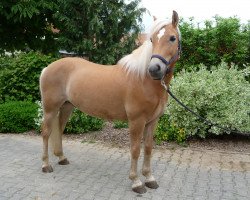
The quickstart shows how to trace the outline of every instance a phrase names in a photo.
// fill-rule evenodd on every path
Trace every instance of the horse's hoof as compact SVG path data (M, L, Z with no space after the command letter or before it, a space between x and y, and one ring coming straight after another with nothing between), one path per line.
M157 182L155 181L148 181L150 182L145 182L145 185L149 188L153 189L157 189L159 186Z
M42 168L42 172L46 173L50 173L53 172L53 169L51 165L46 165L48 166L43 166Z
M132 188L133 191L140 194L146 193L147 191L144 185L140 185L142 186L139 186Z
M63 158L65 159L59 161L58 164L61 165L68 165L69 164L69 160L68 162L67 158Z

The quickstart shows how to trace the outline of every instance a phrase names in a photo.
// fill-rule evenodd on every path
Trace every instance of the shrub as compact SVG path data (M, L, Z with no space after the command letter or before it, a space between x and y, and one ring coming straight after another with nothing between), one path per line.
M113 122L113 128L118 129L124 128L128 128L128 123L123 121L119 121L117 120Z
M236 130L245 133L250 133L250 89L249 84L245 79L243 72L238 70L234 67L228 69L228 66L224 62L217 67L215 67L210 71L206 70L205 66L200 66L200 70L197 72L192 71L188 72L183 71L172 80L171 91L185 104L201 116L226 128L232 130ZM186 138L195 135L204 138L212 133L217 135L225 133L225 130L218 128L218 127L205 124L183 108L170 97L170 103L166 111L168 127L166 129L167 136L162 134L161 131L166 124L160 122L156 136L158 140L168 139L173 132L178 136L177 131L182 130Z
M93 131L97 131L102 129L104 125L104 121L101 119L90 116L84 113L83 113L77 109L75 109L72 114L67 124L64 132L67 133L83 133ZM37 115L35 119L36 125L36 129L39 133L40 131L43 115L41 105L42 104L38 101L37 100L38 110Z
M170 122L169 115L165 114L160 118L158 124L155 135L157 145L158 144L159 144L163 141L175 141L178 143L184 143L187 137L186 133L183 128L178 128L176 124Z
M0 101L13 100L22 101L24 100L35 101L40 99L39 86L39 77L42 70L45 67L50 63L54 61L56 58L49 56L47 56L37 52L31 52L29 53L21 53L14 57L5 57L0 60Z
M250 44L249 46L250 23L246 24L241 24L239 19L235 17L224 18L217 16L212 20L207 20L201 25L194 22L195 20L191 18L189 21L181 20L180 24L180 28L182 36L182 53L180 61L178 61L176 66L176 70L179 71L184 67L191 70L198 66L200 63L204 63L209 68L215 65L219 65L222 59L229 65L232 63L238 64L239 68L244 69L246 65L250 63Z
M69 120L65 129L65 133L82 133L92 131L97 131L102 129L104 124L104 121L101 119L90 116L76 109L75 109Z
M34 129L35 129L35 124L34 119L37 115L37 110L38 106L34 103L30 102L13 101L12 103L12 101L1 104L0 105L0 132L7 133L20 133Z

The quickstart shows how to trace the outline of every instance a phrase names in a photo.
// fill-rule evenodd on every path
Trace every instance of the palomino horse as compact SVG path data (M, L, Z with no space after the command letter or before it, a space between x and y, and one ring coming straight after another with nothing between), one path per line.
M173 10L172 21L155 21L147 40L137 49L120 60L117 65L109 66L105 66L93 63L80 58L64 58L54 62L43 70L40 79L40 87L42 99L44 116L42 128L43 144L43 161L42 172L52 172L53 170L49 163L48 152L48 140L50 136L53 146L55 155L59 157L59 164L64 165L69 163L63 153L62 144L62 133L73 109L75 107L88 114L110 120L127 120L129 124L131 151L131 167L129 177L132 181L132 187L133 191L140 193L146 192L144 185L139 178L137 170L137 165L140 149L141 139L144 138L144 158L142 170L142 174L146 177L145 184L147 187L156 189L158 185L152 174L150 165L153 140L153 132L159 118L163 114L167 99L167 94L161 84L163 78L168 86L173 75L173 68L176 61L178 60L180 51L180 33L178 27L178 14Z

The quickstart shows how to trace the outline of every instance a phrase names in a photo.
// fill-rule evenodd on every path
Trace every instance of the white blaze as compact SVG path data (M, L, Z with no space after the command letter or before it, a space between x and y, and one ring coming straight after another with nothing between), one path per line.
M159 41L164 34L165 32L165 28L162 28L159 32L157 36L158 38L158 43Z

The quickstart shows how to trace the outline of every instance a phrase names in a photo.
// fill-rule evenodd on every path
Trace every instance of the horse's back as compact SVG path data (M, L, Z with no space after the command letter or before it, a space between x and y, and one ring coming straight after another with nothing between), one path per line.
M59 85L61 86L65 84L73 77L80 75L80 76L84 76L84 75L88 76L95 73L99 73L101 74L105 70L102 65L87 61L87 60L75 57L71 58L72 57L68 58L63 58L53 62L43 69L40 78L41 85L47 84L52 85L52 84Z
M64 74L64 75L68 74L68 75L74 70L82 68L88 68L93 67L95 68L99 65L88 61L87 60L75 57L68 57L66 58L62 58L53 62L46 67L43 71L48 71L47 74L53 76L56 74Z

